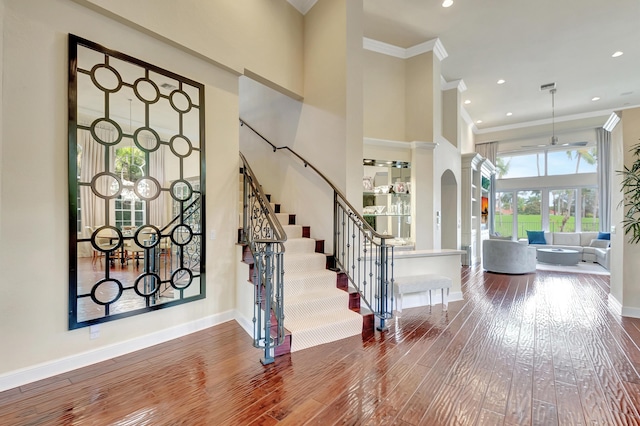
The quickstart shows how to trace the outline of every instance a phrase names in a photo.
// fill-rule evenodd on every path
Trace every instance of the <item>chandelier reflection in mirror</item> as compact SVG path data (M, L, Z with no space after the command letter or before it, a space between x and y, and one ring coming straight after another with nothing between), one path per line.
M204 227L205 164L204 157L204 85L76 36L69 35L69 161L70 231L69 328L73 329L142 313L205 298L204 259L205 250Z

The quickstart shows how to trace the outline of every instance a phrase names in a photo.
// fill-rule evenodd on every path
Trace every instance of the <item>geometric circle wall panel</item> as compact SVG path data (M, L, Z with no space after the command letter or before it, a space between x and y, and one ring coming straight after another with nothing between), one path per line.
M204 298L206 294L204 274L205 232L205 130L204 85L188 78L73 35L69 35L69 325L71 329L139 314Z

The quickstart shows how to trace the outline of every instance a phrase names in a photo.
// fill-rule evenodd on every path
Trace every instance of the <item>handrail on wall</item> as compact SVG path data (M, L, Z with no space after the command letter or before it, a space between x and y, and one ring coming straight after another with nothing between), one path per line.
M394 236L378 233L349 202L344 194L319 170L311 163L287 146L277 147L240 117L240 124L248 128L270 146L274 152L281 150L287 150L302 162L305 167L309 167L328 184L334 192L334 256L336 263L346 274L350 281L358 290L362 299L369 309L380 319L378 330L386 330L385 321L392 317L393 295L393 246L387 245L386 241Z

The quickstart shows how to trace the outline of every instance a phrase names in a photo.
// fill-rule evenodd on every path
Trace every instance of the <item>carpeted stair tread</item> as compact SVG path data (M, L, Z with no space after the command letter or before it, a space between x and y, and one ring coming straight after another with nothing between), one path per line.
M318 253L313 253L293 254L295 253L285 251L284 264L285 275L290 272L299 272L319 270L326 268L326 255Z
M284 284L285 304L287 304L290 297L307 292L313 292L322 289L332 289L336 288L336 273L326 269L312 271L294 272L287 271L284 275Z
M335 289L326 289L303 295L293 296L285 299L285 318L290 320L295 319L304 321L309 315L320 312L324 312L328 320L332 320L336 312L344 310L344 306L348 306L349 300L349 295L341 290Z
M293 352L326 343L357 335L361 335L363 320L361 314L348 310L334 311L329 319L324 312L308 315L302 320L288 321L285 317L285 326L292 334L292 342L291 351Z
M288 238L284 245L285 245L285 252L298 254L305 253L315 253L316 240L309 238Z

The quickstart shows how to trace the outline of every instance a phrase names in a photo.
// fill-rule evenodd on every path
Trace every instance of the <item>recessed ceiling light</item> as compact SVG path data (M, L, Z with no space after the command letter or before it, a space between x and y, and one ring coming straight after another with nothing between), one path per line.
M453 0L444 0L442 4L442 8L443 7L447 8L453 5Z
M505 80L503 79L499 79L497 82L497 84L504 84L505 82Z
M596 97L598 96L594 97L590 100L595 101L601 100L600 99L600 97Z
M623 52L621 51L617 51L611 55L611 56L615 58L623 55Z
M507 114L506 112L506 116L512 116L512 112L508 112Z
M482 120L477 120L476 123L478 124L480 124L484 121Z
M465 104L467 105L471 103L471 100L468 100L468 99L464 101L464 105Z

